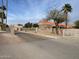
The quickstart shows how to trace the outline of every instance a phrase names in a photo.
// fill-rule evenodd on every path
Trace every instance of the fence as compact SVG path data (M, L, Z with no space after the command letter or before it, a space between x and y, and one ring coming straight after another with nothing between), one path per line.
M64 29L63 32L63 36L74 36L72 37L76 36L79 36L79 29Z

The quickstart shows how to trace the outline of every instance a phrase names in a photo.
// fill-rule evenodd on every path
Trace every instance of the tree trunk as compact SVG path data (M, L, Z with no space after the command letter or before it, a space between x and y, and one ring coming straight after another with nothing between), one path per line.
M66 28L67 30L68 22L68 13L66 11L65 16L66 21L65 22Z
M56 34L58 35L59 34L58 31L58 23L54 24L56 25Z

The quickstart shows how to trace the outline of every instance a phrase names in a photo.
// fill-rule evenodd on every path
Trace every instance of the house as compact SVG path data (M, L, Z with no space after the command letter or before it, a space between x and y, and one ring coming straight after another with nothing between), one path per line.
M20 25L16 24L18 25L14 25L14 30L17 31L21 31L23 27L24 26Z
M40 28L50 28L55 27L55 23L53 21L49 21L45 19L42 20L38 22L40 23L38 23ZM66 27L65 24L61 23L57 25L59 25L59 27Z

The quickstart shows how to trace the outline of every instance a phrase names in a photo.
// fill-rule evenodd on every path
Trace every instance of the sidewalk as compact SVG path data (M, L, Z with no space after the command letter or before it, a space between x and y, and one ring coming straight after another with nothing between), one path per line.
M20 40L22 39L17 36L10 33L4 32L2 33L0 33L0 45L4 44L2 45L11 44L17 44L22 42L24 41Z

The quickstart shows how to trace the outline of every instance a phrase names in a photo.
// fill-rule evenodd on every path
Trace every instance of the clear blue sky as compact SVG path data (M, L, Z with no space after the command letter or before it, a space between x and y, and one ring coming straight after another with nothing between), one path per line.
M71 22L75 22L74 21L79 19L79 0L9 0L8 13L8 24L13 24L22 23L23 24L27 22L37 22L43 18L45 18L46 17L49 10L57 8L57 9L61 9L64 4L67 3L71 4L71 5L73 9L71 14L69 14L69 20L71 20Z

